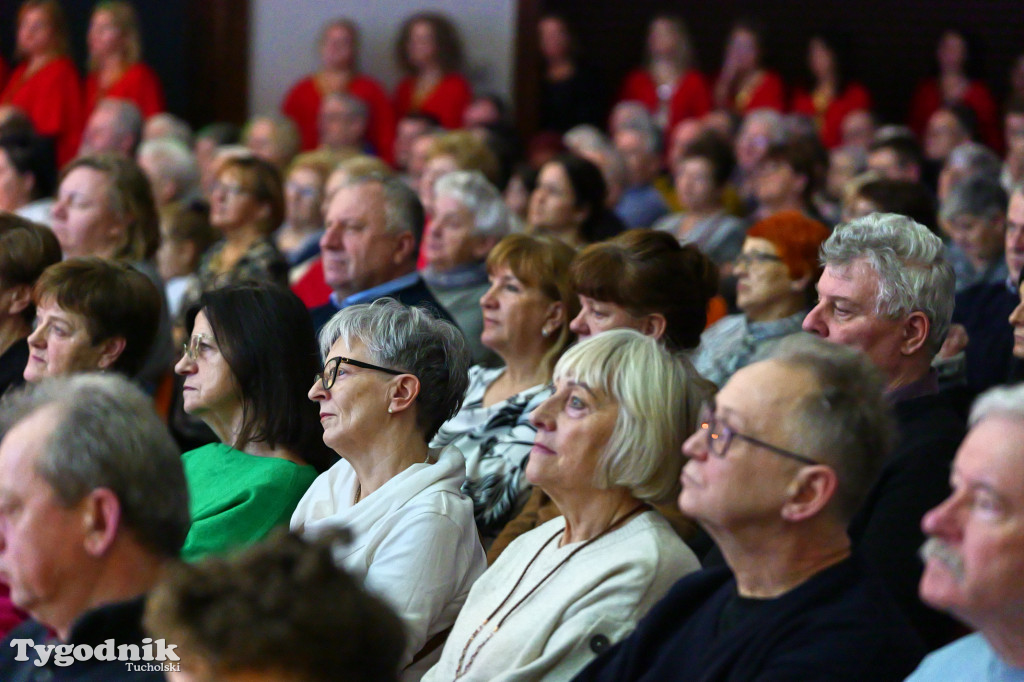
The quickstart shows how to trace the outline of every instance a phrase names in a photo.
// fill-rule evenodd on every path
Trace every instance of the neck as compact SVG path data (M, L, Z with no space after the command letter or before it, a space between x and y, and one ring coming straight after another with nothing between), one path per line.
M817 523L808 521L802 523L815 526L799 529L768 527L747 528L743 532L726 534L709 531L721 550L726 562L735 575L740 596L765 599L781 596L827 568L850 556L850 541L843 528L830 521L821 520Z
M130 600L148 592L161 576L164 561L140 547L122 533L109 555L85 588L66 617L57 622L46 622L55 630L62 641L68 641L71 629L77 619L89 611L109 604Z
M802 294L791 297L785 297L779 300L769 302L763 306L746 310L744 312L748 320L752 322L765 322L783 319L800 312L804 307Z
M96 69L105 74L118 74L126 70L127 66L126 62L120 54L112 54L98 57L96 61Z
M431 63L420 68L417 73L417 78L419 81L426 82L439 81L445 75L439 64L435 63Z
M260 239L263 235L258 225L248 223L225 232L224 237L229 246L236 249L247 249L254 243Z
M624 519L632 510L636 509L641 502L632 496L627 489L620 487L603 490L588 487L576 490L544 490L552 499L565 518L566 526L559 546L593 539Z
M16 342L28 336L31 331L31 326L19 315L10 315L0 321L0 356L11 348Z
M403 412L399 414L386 415L391 422L386 428L380 430L371 443L365 444L346 452L337 452L354 468L360 489L360 500L365 498L396 476L414 464L426 462L428 454L428 446L421 432L416 425L414 413Z
M28 59L28 65L27 69L29 72L33 72L41 68L58 55L52 52L46 52L41 54L31 55Z
M718 213L722 208L718 205L707 205L703 206L691 207L687 209L687 216L691 218L694 222L706 219Z
M928 373L930 369L930 360L924 358L918 362L908 362L902 366L897 367L889 372L889 381L887 385L886 392L888 393L911 384L924 378Z
M220 442L235 447L242 428L243 407L240 402L225 411L210 412L200 415L202 420L214 433ZM240 449L245 448L248 444L242 443Z
M502 376L505 382L515 389L513 394L546 382L550 379L548 372L541 360L550 347L545 345L524 353L520 353L515 356L501 356L505 363L505 370Z
M1001 660L1010 666L1017 668L1024 668L1024 627L1024 623L1021 614L1012 614L1009 619L1010 622L1003 622L995 627L980 628L980 631Z

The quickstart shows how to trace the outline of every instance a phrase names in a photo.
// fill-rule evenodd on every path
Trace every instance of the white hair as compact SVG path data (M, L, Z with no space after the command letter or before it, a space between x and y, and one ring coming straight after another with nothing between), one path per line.
M480 171L454 171L441 176L434 184L435 201L445 195L457 201L473 215L474 231L478 236L502 238L510 231L510 213L500 193L486 178Z
M1001 386L990 389L979 396L975 401L971 409L968 426L973 427L986 418L996 415L1008 416L1015 419L1024 420L1024 383L1011 386Z
M160 177L174 182L177 189L174 199L179 199L190 195L198 190L200 173L196 158L191 149L177 139L169 137L163 137L148 140L142 143L138 151L138 156L140 160L147 158L151 161Z

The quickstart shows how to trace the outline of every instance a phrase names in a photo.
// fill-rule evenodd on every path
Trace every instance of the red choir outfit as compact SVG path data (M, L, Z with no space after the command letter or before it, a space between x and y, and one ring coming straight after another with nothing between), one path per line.
M998 108L988 88L981 81L971 80L961 102L971 108L977 117L978 139L997 152L1002 153L1003 140L1000 130ZM938 79L928 78L918 84L911 102L909 124L912 130L922 139L926 130L928 121L933 113L943 105L943 98Z
M6 63L0 55L0 91L2 91L6 81L7 71Z
M669 113L666 131L671 131L677 123L685 119L702 117L712 109L713 103L712 96L707 81L701 73L692 69L685 72L675 84L675 89L669 104ZM628 74L620 90L617 101L638 101L644 104L652 114L656 114L660 103L655 82L646 70L638 69Z
M773 71L763 70L753 85L733 95L727 105L730 109L739 114L744 115L755 109L764 108L770 108L781 112L785 110L786 101L784 84L780 76Z
M447 129L456 129L462 127L464 111L472 101L472 90L468 81L462 76L456 73L447 73L432 91L418 102L414 102L415 78L411 76L404 78L396 88L394 100L395 114L398 120L411 112L420 112L432 115Z
M841 127L842 121L849 113L859 110L870 110L872 105L870 93L860 83L848 83L840 95L826 102L816 102L814 96L803 89L798 89L793 95L792 112L806 115L815 119L823 145L829 149L839 146L842 140Z
M144 119L165 110L165 103L161 85L158 77L152 69L141 62L137 62L127 69L121 77L105 91L100 90L98 79L93 72L88 75L85 82L85 114L86 118L91 114L99 100L105 98L117 98L131 101L138 107Z
M58 165L60 167L74 158L77 153L84 121L82 106L82 90L78 75L72 61L67 57L56 57L30 76L26 76L27 63L23 62L14 70L0 98L0 103L16 106L28 116L39 134L54 138Z
M318 256L301 277L290 286L292 292L302 300L306 307L311 309L326 304L329 300L332 290L325 282L323 268L322 259Z
M393 146L396 124L395 115L388 97L384 90L375 80L359 74L349 82L347 89L348 93L366 102L368 109L367 137L378 155L390 164L393 159ZM281 106L282 112L294 121L299 130L303 150L308 151L316 148L319 144L318 122L322 96L314 76L308 76L295 84L287 94Z

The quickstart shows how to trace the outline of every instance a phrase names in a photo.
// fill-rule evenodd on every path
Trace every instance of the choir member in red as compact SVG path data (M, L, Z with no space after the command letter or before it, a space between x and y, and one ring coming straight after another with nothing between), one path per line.
M858 110L870 111L872 102L870 95L864 86L848 79L849 74L846 70L850 65L844 39L839 35L816 34L809 40L807 58L809 77L805 87L797 88L793 96L792 111L811 117L816 123L823 145L830 150L842 144L842 124L847 115Z
M911 102L909 125L922 140L932 114L942 106L961 103L967 105L976 115L979 140L998 152L1002 151L1002 141L999 129L998 110L990 91L982 81L972 77L975 69L971 59L977 60L977 54L972 54L967 36L959 30L952 29L942 33L936 52L938 75L924 80L918 84Z
M319 47L320 69L297 82L287 94L282 104L282 111L295 122L299 130L304 152L319 147L318 118L323 98L328 93L349 94L366 102L369 114L367 136L377 154L390 163L392 159L396 120L390 100L381 86L373 79L359 72L358 65L360 33L356 24L348 18L338 18L326 24L321 33Z
M87 38L90 70L85 82L85 114L87 118L100 100L106 98L126 99L134 103L145 119L164 110L164 98L161 85L155 72L141 61L141 42L137 15L132 5L122 0L111 0L98 4L93 12Z
M451 129L462 127L463 113L472 100L471 86L459 72L462 61L462 49L455 27L446 17L436 13L425 12L413 15L404 22L395 46L396 58L407 75L397 86L394 99L396 116L400 119L409 112L416 111L433 115L445 127Z
M678 122L686 119L703 117L712 107L711 92L703 75L694 68L692 46L686 26L680 17L669 15L659 15L652 20L648 29L646 67L632 71L626 78L619 93L618 101L636 100L642 103L650 110L662 131L671 131Z
M752 20L741 20L734 24L728 41L721 71L715 85L714 94L716 107L729 110L742 115L759 108L770 108L783 112L786 102L784 85L778 74L763 67L761 63L762 32L758 23Z
M81 83L76 68L68 55L68 39L65 15L57 0L25 0L19 11L17 37L17 56L22 60L11 75L0 97L0 105L12 105L22 110L29 118L38 133L53 140L59 167L76 156L84 120Z

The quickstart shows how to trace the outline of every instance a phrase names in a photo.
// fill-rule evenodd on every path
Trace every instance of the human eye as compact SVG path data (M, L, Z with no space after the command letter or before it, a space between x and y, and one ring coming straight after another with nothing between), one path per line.
M982 515L989 516L994 516L1000 514L1002 510L1002 506L999 499L989 491L979 490L974 492L971 498L971 506L972 510Z

